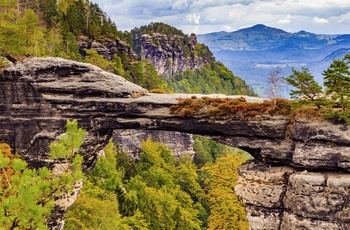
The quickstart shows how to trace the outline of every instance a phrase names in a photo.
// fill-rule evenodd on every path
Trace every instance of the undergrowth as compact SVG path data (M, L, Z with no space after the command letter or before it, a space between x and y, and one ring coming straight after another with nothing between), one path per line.
M253 117L260 114L273 115L289 115L291 112L290 100L278 98L274 100L266 100L261 103L255 102L247 102L244 97L234 98L216 98L204 97L200 98L192 97L193 98L179 99L179 103L170 107L170 111L172 114L176 114L182 117L191 117L201 115L207 115L215 117L226 116L238 116L241 118L246 118Z
M305 103L301 103L297 101L279 98L271 100L265 100L262 102L247 102L244 97L234 98L211 98L206 96L199 98L192 96L191 98L181 99L180 98L177 104L170 107L170 113L185 117L204 116L217 117L232 116L243 120L247 120L259 115L268 115L272 116L277 115L288 116L291 121L295 120L298 117L306 118L310 120L337 119L335 118L337 117L328 115L335 109L324 106L318 109L315 104Z

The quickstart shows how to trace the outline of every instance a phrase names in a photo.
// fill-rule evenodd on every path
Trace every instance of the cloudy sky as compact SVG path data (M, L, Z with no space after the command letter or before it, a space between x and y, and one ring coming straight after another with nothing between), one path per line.
M149 24L151 22L163 22L176 27L188 34L192 32L199 34L221 31L226 31L230 32L257 24L264 24L268 26L279 28L289 32L296 32L303 30L310 32L328 34L350 34L350 0L92 0L92 2L97 3L111 18L116 24L119 30L130 30L136 27Z

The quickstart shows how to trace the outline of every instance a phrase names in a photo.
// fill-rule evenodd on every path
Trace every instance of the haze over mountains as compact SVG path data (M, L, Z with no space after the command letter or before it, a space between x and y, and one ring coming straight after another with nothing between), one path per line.
M207 45L211 49L217 60L223 63L237 75L244 79L259 95L264 96L266 90L269 73L279 67L282 71L281 75L286 77L290 75L292 67L299 69L306 66L312 73L318 82L322 83L323 79L322 72L329 67L330 63L335 59L339 59L343 58L345 54L350 52L350 34L335 35L317 34L302 31L295 33L291 33L278 29L259 24L251 27L232 32L220 32L198 35L198 41ZM289 90L286 86L281 95L287 98Z

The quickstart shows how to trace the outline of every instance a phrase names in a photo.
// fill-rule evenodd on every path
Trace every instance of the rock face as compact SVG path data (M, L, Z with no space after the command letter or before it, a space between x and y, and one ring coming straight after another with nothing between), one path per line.
M188 58L179 44L179 43L183 43L184 38L178 35L174 35L169 38L167 34L153 33L153 36L146 34L142 35L137 42L140 43L141 49L141 59L147 58L159 73L166 77L166 76L182 72L185 70L191 70L200 69L206 64L207 64L215 58L208 59L200 58L191 54ZM195 34L191 34L189 42L187 45L190 50L195 50L195 46L197 43L197 39Z
M134 129L174 131L201 135L229 145L239 147L247 151L255 158L255 162L249 162L240 168L240 176L235 190L246 205L249 220L252 229L349 229L350 176L348 172L350 168L350 133L349 126L323 121L310 121L303 119L292 121L282 116L258 116L244 121L234 117L224 117L212 118L204 116L185 118L169 113L169 107L177 102L178 97L189 97L193 95L179 95L149 94L142 88L115 75L107 73L92 65L55 58L40 59L35 57L16 64L4 71L0 79L0 142L6 142L26 160L33 167L49 166L54 167L47 159L48 143L64 132L66 119L77 119L80 126L86 129L88 133L80 152L84 158L84 169L87 173L94 165L100 151L115 134L116 130ZM67 206L61 205L53 215L51 229L59 229ZM262 101L262 99L246 97L247 101Z
M124 56L122 55L126 55L131 59L129 60L133 61L137 60L137 55L127 43L117 38L115 41L113 40L108 39L102 42L96 41L94 41L90 42L88 38L84 36L80 36L78 40L79 51L83 58L85 58L86 53L84 49L91 49L95 50L107 60L110 61L114 60L113 56L116 54L120 57Z
M115 131L113 135L112 139L114 143L119 145L122 151L126 153L131 157L132 157L138 160L142 151L141 148L142 141L148 139L159 142L167 146L172 152L175 157L179 157L185 155L194 156L193 144L194 144L193 138L191 134L183 133L172 131L143 130L129 129L121 129Z
M238 195L245 204L251 229L279 229L283 230L296 229L349 229L350 215L349 216L350 174L345 172L313 172L303 171L286 166L272 167L268 167L263 164L260 163L256 164L246 164L240 168L240 175L235 189Z

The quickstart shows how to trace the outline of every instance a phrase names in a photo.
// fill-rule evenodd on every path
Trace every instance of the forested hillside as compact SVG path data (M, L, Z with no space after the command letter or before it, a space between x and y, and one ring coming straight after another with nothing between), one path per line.
M161 89L167 92L196 92L255 95L245 83L245 82L228 70L221 64L215 61L208 47L202 44L194 42L190 37L179 30L163 23L155 23L135 29L130 32L118 30L116 25L101 9L98 5L85 0L67 1L45 0L0 0L0 66L4 67L9 60L13 62L29 57L56 56L75 60L88 62L97 65L103 69L119 74L127 79L148 89ZM202 68L183 74L181 72L171 73L170 77L166 77L159 74L151 63L147 60L141 59L140 52L140 44L133 38L146 34L158 33L170 37L174 35L179 36L173 41L172 45L181 49L184 58L190 57L191 60L200 59L206 60ZM207 82L207 84L198 86L195 81ZM215 87L210 82L220 83L220 87ZM105 54L106 50L110 52L107 58ZM227 72L226 77L219 73ZM153 41L156 45L162 41Z
M82 35L86 36L92 40L102 39L104 37L108 37L114 39L118 37L123 37L123 33L119 32L116 26L100 8L97 4L93 4L85 0L78 0L74 1L64 0L59 1L53 0L0 0L0 18L1 22L0 27L1 55L21 55L21 58L33 56L59 56L74 59L81 59L77 44L77 36Z

